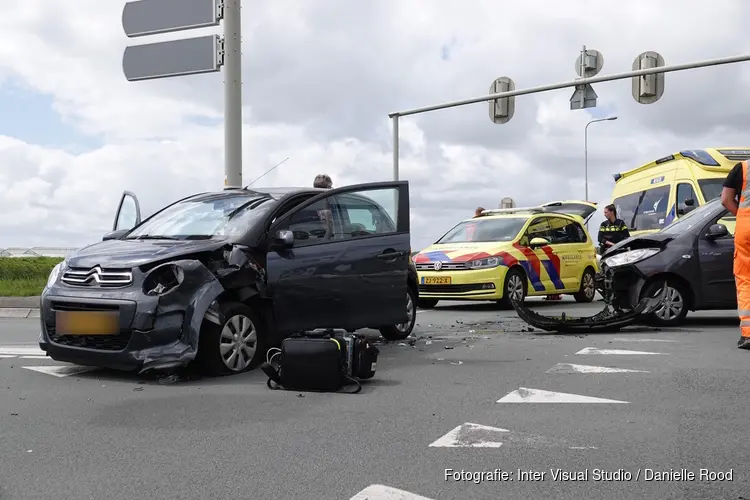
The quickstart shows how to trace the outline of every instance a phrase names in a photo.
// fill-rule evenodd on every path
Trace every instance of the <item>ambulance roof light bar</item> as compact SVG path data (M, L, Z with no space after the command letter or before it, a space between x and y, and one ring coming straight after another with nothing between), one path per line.
M506 214L519 213L542 213L546 211L541 207L517 207L515 208L491 209L485 210L481 212L481 215Z

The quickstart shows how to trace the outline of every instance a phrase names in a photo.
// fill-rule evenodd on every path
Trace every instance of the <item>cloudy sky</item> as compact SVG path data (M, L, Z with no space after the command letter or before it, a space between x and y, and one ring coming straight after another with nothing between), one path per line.
M509 75L519 89L575 79L574 63L583 44L604 54L602 75L630 70L635 56L647 50L659 51L669 65L748 53L750 5L746 0L568 1L499 2L495 0L247 0L243 9L244 147L243 181L247 184L287 156L289 160L256 184L273 186L310 185L317 172L329 173L337 185L392 179L391 112L484 95L495 78ZM67 1L28 0L3 3L0 14L0 246L81 246L98 240L108 231L122 190L135 191L146 213L194 192L223 188L222 74L213 74L144 82L126 82L122 70L122 51L127 45L147 42L125 38L120 21L124 1L78 0ZM480 205L494 208L507 195L521 205L584 197L584 126L591 118L615 115L620 119L589 126L589 198L602 203L609 201L615 173L682 149L750 145L750 62L666 74L666 94L656 104L642 105L632 99L629 79L597 84L598 107L570 111L571 88L516 98L515 117L505 125L492 124L485 102L401 119L401 178L410 181L413 248L423 248ZM152 37L152 42L218 32L209 29Z

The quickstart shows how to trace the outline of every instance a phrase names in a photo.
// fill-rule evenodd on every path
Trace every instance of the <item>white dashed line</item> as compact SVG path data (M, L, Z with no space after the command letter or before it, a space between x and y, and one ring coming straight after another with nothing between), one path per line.
M580 355L596 354L605 355L667 355L667 353L652 352L640 351L629 350L613 349L600 349L592 347L587 347L575 353L575 354Z
M459 447L498 448L503 444L500 440L503 434L510 432L509 430L472 423L465 423L456 427L440 438L429 445L429 447Z
M378 484L374 484L369 486L349 499L352 500L432 500L432 499L412 493L402 490Z
M576 373L580 374L601 373L650 373L646 371L630 369L605 367L599 366L582 365L566 363L558 363L553 367L546 371L546 373Z

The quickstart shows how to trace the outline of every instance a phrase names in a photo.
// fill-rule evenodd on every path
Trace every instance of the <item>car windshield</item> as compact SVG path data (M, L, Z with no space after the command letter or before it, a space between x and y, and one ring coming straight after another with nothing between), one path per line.
M697 208L682 216L674 222L662 229L662 232L672 234L685 233L689 231L696 225L705 223L708 218L716 215L717 208L720 206L720 201L716 199Z
M468 242L483 242L510 241L515 239L527 220L527 218L504 218L490 219L478 217L479 218L461 222L445 234L436 244L442 244Z
M702 192L705 201L709 201L720 197L722 192L724 179L718 178L720 179L706 179L698 180L698 183Z
M144 222L128 234L126 239L152 238L179 239L207 239L218 236L232 236L244 231L257 219L268 211L273 205L271 197L252 192L238 194L220 194L189 199L175 204L163 210Z

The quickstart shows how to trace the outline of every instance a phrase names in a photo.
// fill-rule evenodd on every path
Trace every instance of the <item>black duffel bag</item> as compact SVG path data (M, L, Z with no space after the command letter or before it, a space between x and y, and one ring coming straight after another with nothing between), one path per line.
M269 377L267 384L269 388L302 391L327 392L337 392L347 385L355 384L357 388L352 393L361 392L360 380L374 377L379 350L363 337L353 335L349 336L337 334L330 329L321 333L317 332L298 334L283 340L280 349L269 349L267 362L260 367Z

